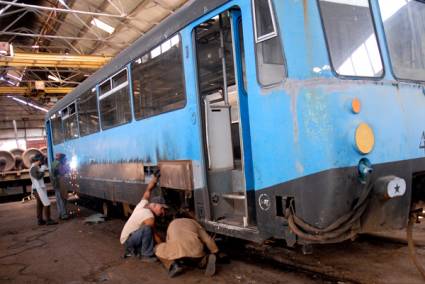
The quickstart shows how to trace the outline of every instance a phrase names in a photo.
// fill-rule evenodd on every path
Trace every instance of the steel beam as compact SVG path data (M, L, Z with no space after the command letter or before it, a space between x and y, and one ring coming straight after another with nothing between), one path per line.
M65 13L80 14L96 16L110 17L119 18L125 18L129 17L125 14L123 14L117 15L118 14L98 13L94 12L77 10L71 9L65 9L52 7L33 5L21 3L17 3L6 1L0 1L0 4L4 4L14 6L23 7L29 9L53 11L61 12Z
M0 87L0 95L23 94L21 95L30 94L31 94L31 89L27 87ZM69 87L46 87L43 91L47 94L66 94L72 91L75 88Z
M30 33L12 32L0 32L0 35L10 35L15 37L19 36L30 37L41 37L45 38L62 39L79 40L96 41L100 41L104 42L108 40L107 39L89 38L84 37L66 36L49 35L37 34Z
M10 66L15 67L53 67L76 68L98 69L107 63L112 57L102 56L74 55L53 54L47 53L15 53L13 57L0 57L0 67L6 67Z

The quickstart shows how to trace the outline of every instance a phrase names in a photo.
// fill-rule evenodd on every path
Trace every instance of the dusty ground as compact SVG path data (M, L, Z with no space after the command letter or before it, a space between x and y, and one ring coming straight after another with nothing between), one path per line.
M0 283L94 283L98 282L113 283L247 283L323 283L325 282L303 274L275 269L271 266L260 266L238 260L233 260L228 264L222 264L217 267L217 275L211 278L205 278L202 270L192 270L170 281L165 271L159 263L150 264L142 263L136 259L121 259L122 248L118 240L124 221L118 219L110 220L104 223L90 225L84 223L84 218L91 215L93 211L82 208L79 215L56 226L37 226L35 218L35 202L31 201L24 204L17 202L0 204ZM55 207L53 203L53 216L56 216Z
M406 245L398 242L404 238L404 232L395 232L389 235L396 239L391 242L379 237L362 236L356 241L337 245L314 247L313 255L303 255L299 249L289 249L275 244L255 245L238 240L220 244L222 249L230 255L231 263L218 265L217 275L212 278L205 278L202 270L190 270L179 277L170 280L165 271L159 263L149 264L143 263L136 259L121 259L122 248L118 242L120 231L124 223L122 219L115 219L99 224L85 224L84 219L95 212L81 207L80 213L75 217L56 226L37 226L35 220L35 201L25 203L15 202L0 204L0 283L95 283L99 282L112 283L277 283L404 283L408 284L423 283L408 257ZM417 249L420 262L425 263L425 224L416 228L414 235L420 245ZM56 216L54 203L52 216ZM70 208L76 210L76 205Z

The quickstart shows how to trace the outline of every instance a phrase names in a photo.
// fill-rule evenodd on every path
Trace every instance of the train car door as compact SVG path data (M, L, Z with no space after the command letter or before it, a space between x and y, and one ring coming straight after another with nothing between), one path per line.
M198 85L203 123L204 148L207 165L207 182L212 221L245 227L255 224L255 214L252 210L250 189L252 189L250 178L252 174L250 142L247 101L243 78L243 38L241 26L241 15L239 10L235 9L220 14L195 27L195 41L197 61Z

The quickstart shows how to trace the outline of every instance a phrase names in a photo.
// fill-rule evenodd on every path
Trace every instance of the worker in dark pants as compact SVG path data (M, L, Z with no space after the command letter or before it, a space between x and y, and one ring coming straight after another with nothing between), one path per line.
M154 242L159 243L162 241L159 235L156 231L155 221L155 217L164 216L165 214L165 209L169 207L165 204L165 200L161 196L154 197L149 201L152 191L155 187L159 177L159 173L157 172L149 183L140 203L135 208L123 229L121 234L120 241L125 247L124 257L135 256L139 256L144 262L152 262L156 261L153 248L154 248Z
M53 187L55 191L56 201L57 208L59 217L61 220L65 220L69 218L67 211L67 196L68 192L67 191L64 180L65 176L69 171L66 162L66 155L62 153L57 153L55 156L55 160L53 161L51 166L52 170L51 180Z
M153 231L151 226L142 225L142 227L130 234L129 238L125 242L126 253L125 257L131 255L138 255L143 258L144 257L152 257L154 254L154 246ZM153 259L149 259L153 261Z
M50 225L54 225L58 223L51 219L50 206L50 201L47 195L47 190L44 183L44 173L47 168L42 162L44 161L44 156L40 154L36 154L32 159L32 164L30 170L30 176L32 183L32 189L33 189L37 204L37 213L38 225L43 225L45 224ZM45 212L46 221L44 221L43 216L43 207Z

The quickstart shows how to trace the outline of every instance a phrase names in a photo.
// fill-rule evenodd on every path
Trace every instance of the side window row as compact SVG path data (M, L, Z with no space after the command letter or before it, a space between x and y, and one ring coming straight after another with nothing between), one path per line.
M142 119L184 107L186 103L186 98L184 84L182 49L179 35L176 35L135 60L131 64L132 89L134 105L134 111L136 119ZM130 122L132 118L130 98L130 84L128 79L127 68L125 68L98 85L98 95L95 87L83 94L74 102L51 116L51 123L53 143L57 144L72 139L98 132L100 128L104 130Z
M70 139L91 134L103 130L130 122L132 118L130 98L129 94L132 90L134 114L137 120L142 119L184 107L186 102L181 41L179 35L175 35L135 60L130 64L131 78L131 86L128 79L127 69L122 70L101 83L96 87L82 95L73 103L51 117L51 124L53 135L53 143L57 144ZM283 81L286 73L282 47L272 1L268 0L253 0L253 9L258 81L264 87L278 84Z

